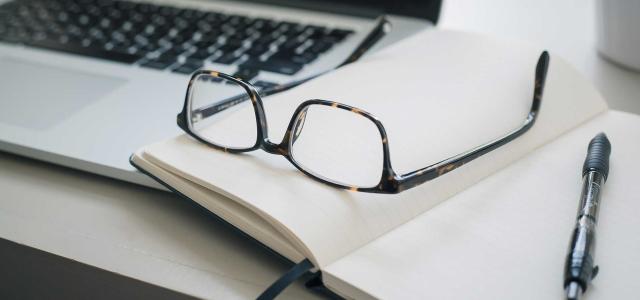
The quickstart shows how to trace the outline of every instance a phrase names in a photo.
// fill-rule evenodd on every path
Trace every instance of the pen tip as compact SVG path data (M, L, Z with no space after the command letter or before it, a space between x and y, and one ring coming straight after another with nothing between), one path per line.
M567 286L566 290L567 296L567 300L579 300L580 296L582 292L582 288L577 282L573 281Z

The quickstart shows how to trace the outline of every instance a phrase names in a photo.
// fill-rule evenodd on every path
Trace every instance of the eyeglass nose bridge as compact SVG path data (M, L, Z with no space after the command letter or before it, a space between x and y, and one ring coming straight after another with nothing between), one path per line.
M306 113L309 107L303 103L298 108L292 117L292 119L281 142L278 144L271 142L266 135L260 147L267 152L273 154L279 154L285 156L290 156L290 150L291 146L297 139L300 135L306 119Z
M268 140L269 139L264 139L260 146L260 148L267 152L271 154L282 155L286 157L289 156L289 152L288 147L285 147L283 143L279 144L274 143Z

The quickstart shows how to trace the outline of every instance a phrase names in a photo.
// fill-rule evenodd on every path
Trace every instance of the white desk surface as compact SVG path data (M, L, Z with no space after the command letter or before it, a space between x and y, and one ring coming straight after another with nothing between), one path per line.
M0 154L0 237L104 269L197 297L233 299L254 297L286 270L288 266L179 198L170 194L5 154ZM454 0L444 2L440 26L526 40L539 44L569 60L597 86L614 109L640 113L640 74L622 69L600 58L595 52L594 19L594 0L571 0L567 1L537 0L522 1L496 0L486 1ZM314 298L298 283L284 291L283 299Z
M518 1L500 0L475 1L471 0L444 0L442 13L439 25L444 28L478 32L500 37L523 40L545 47L554 54L558 54L570 62L590 80L595 84L609 104L610 108L640 114L640 73L624 69L600 57L596 50L596 23L595 0L566 0L562 1L546 0L522 0Z

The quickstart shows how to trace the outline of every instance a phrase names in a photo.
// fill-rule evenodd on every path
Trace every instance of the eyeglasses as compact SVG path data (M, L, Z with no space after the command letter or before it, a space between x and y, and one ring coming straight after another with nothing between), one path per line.
M521 126L499 138L421 169L401 175L397 174L391 166L387 134L381 121L368 112L345 104L320 99L308 100L299 105L291 118L282 141L276 144L269 140L265 113L261 96L273 93L296 86L289 85L275 89L259 91L256 87L242 80L223 73L212 71L199 71L193 74L188 86L184 107L177 120L180 128L199 141L211 147L231 153L241 153L261 149L269 153L283 156L302 172L319 181L332 186L353 191L376 193L398 193L443 175L517 138L526 132L534 125L541 103L542 95L549 63L549 55L545 50L540 56L536 67L533 100L529 113Z

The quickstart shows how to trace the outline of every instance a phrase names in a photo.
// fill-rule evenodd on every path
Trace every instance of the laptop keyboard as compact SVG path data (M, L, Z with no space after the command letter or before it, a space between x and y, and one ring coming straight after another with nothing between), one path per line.
M129 64L137 64L146 68L189 74L202 67L206 61L239 66L239 75L250 81L261 70L290 75L294 74L352 34L350 30L331 28L214 12L137 2L105 0L14 0L0 6L0 41L15 43Z

